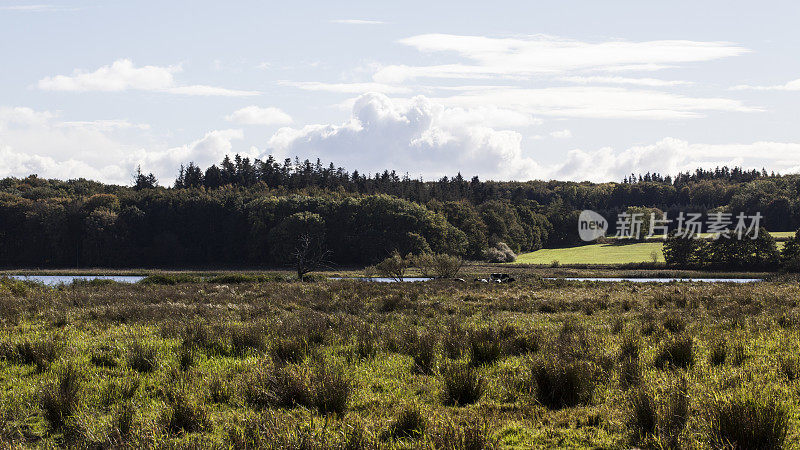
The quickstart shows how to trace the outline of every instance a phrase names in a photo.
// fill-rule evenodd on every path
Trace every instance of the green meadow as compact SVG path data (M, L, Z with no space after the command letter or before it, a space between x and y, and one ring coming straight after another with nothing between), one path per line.
M598 448L793 448L800 445L800 311L797 282L729 283L584 283L523 277L514 284L468 283L444 280L420 283L373 283L343 280L308 282L249 277L199 278L163 275L135 284L86 282L50 287L0 278L0 448L196 448L387 449Z

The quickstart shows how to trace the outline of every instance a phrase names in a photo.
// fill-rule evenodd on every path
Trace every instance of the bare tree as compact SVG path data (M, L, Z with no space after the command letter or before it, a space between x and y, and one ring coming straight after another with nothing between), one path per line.
M293 253L297 275L299 280L303 280L306 274L324 267L328 266L329 262L328 259L331 253L329 250L324 249L322 240L306 233L298 236L297 244Z

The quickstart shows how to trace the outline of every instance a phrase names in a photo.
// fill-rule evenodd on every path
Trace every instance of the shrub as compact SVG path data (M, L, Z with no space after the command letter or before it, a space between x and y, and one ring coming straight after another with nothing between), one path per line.
M444 403L448 405L462 406L477 402L481 398L485 391L486 383L484 379L477 370L469 365L455 363L451 363L441 371L444 384L443 399Z
M376 269L379 274L384 277L391 278L397 281L402 281L405 276L406 271L410 265L410 260L403 258L396 250L392 255L382 261L375 266Z
M501 344L500 339L496 331L490 327L480 328L481 329L472 330L469 334L470 358L470 364L476 367L479 366L493 363L499 359L501 352Z
M531 373L536 389L536 398L543 405L552 409L558 409L587 403L591 400L595 386L595 372L591 362L560 356L555 355L548 357L540 358L534 361L531 368Z
M789 425L789 414L787 408L772 395L765 395L761 392L743 391L727 397L715 397L706 407L706 416L709 426L708 435L709 443L716 448L757 449L778 449L784 447Z
M654 363L657 367L674 367L687 368L694 364L693 339L689 336L679 336L670 339L662 345L657 354Z
M412 405L404 408L392 422L384 435L385 438L392 439L402 439L406 438L415 439L420 438L423 434L427 424L427 420L417 405Z
M416 256L411 259L411 264L419 269L422 275L426 277L445 278L456 278L458 275L463 265L463 261L456 256L444 254L433 254L427 253Z
M138 372L145 373L153 371L157 366L157 350L155 346L146 344L141 341L137 340L131 345L128 352L127 359L129 367Z
M485 252L484 256L487 261L492 263L496 263L513 262L516 260L516 255L507 244L500 242L499 243Z
M60 430L65 426L68 419L74 416L78 409L79 397L79 393L82 384L83 374L74 364L68 363L55 371L55 380L44 387L41 393L40 402L44 417L52 430Z

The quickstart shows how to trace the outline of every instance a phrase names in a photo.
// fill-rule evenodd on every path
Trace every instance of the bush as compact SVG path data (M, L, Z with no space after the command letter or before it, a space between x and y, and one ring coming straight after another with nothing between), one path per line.
M674 367L687 368L694 364L693 339L689 336L679 336L670 339L662 345L657 354L654 363L657 367Z
M456 256L444 254L422 254L412 258L412 264L419 269L422 275L426 277L443 278L456 278L458 275L463 265L463 261Z
M425 417L418 406L414 405L405 407L392 422L383 437L390 439L415 439L420 438L423 434L427 425L427 421Z
M468 365L456 363L452 363L442 370L442 376L444 384L443 399L444 403L448 405L461 406L476 403L483 395L485 390L486 384L485 380L476 369Z
M587 403L591 400L595 386L595 372L591 362L554 355L534 360L531 369L532 380L536 388L536 398L543 405L552 409L558 409Z
M783 448L785 443L789 424L789 414L787 408L772 395L766 395L762 392L742 391L731 396L725 397L715 397L706 407L706 416L709 428L708 433L709 444L716 448L759 449L776 449Z
M145 373L153 371L157 366L157 351L156 346L145 344L137 339L131 346L128 351L127 360L129 367L138 372Z
M405 273L411 263L400 255L396 250L392 255L382 261L375 266L376 269L379 274L384 277L391 278L397 281L402 281L405 275Z
M512 251L508 245L500 241L496 246L487 250L484 255L485 258L488 262L495 263L514 262L516 259L516 254Z
M61 367L55 371L55 380L44 387L41 393L40 402L44 417L52 430L60 430L65 426L68 419L74 416L77 411L79 402L79 393L82 384L83 374L74 364L70 363Z

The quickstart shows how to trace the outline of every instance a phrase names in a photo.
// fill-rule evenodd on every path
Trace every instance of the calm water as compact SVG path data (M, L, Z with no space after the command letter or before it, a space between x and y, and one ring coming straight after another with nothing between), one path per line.
M596 281L617 282L624 281L645 283L643 282L657 282L661 283L678 282L699 282L720 283L724 282L741 283L746 283L763 281L762 279L748 278L612 278L570 277L566 277L562 278L545 278L551 280L562 279L572 281Z
M17 275L12 275L10 278L26 281L40 282L46 285L52 286L62 284L69 284L76 280L84 280L88 281L93 280L111 280L122 283L135 283L143 279L143 276L121 276L113 275L109 276L103 275L77 275L73 276L65 275L33 275L29 276Z
M328 279L335 280L346 280L363 281L380 282L389 283L396 282L398 281L392 278L380 277L331 277ZM433 278L417 277L405 277L402 282L412 282L427 281Z

